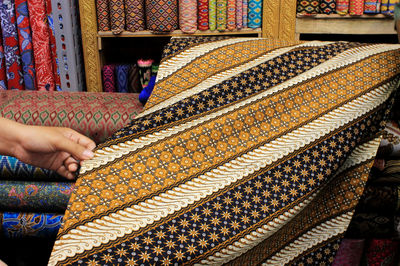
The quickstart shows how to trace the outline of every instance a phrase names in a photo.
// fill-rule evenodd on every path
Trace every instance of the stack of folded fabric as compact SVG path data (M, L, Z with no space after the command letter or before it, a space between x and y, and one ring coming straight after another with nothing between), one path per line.
M127 124L142 110L143 106L138 100L138 93L86 93L15 91L0 91L0 115L22 123L34 125L59 126L70 127L88 136L98 143L103 141L114 132ZM28 165L12 157L0 156L0 238L24 238L28 237L54 239L59 228L71 194L74 189L74 181L68 181L52 171Z

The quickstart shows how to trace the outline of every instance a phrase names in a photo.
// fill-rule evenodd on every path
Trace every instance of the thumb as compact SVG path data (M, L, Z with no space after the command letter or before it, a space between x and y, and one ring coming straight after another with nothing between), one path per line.
M78 160L83 160L90 159L95 155L92 151L88 149L84 146L77 143L69 139L64 137L55 142L55 146L58 150L66 152L70 154L75 158Z

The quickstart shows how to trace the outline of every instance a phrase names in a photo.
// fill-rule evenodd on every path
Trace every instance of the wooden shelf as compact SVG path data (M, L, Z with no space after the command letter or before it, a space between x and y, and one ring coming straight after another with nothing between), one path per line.
M335 14L331 15L321 14L307 16L297 15L296 20L296 33L299 34L354 34L395 34L393 17L380 14L373 15L351 16L347 15L343 16Z
M150 31L140 31L136 32L124 31L119 34L114 34L110 31L102 31L98 32L98 36L103 38L104 37L152 37L175 36L204 36L211 35L209 36L218 35L227 35L254 34L261 35L261 28L251 29L253 28L245 28L240 30L228 31L230 30L222 31L216 31L218 30L212 31L209 30L205 31L199 31L199 30L192 34L184 33L180 30L176 30L172 32L166 33L154 33Z

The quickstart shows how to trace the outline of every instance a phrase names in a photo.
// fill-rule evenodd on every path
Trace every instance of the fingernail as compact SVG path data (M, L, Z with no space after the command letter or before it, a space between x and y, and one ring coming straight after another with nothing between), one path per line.
M94 154L93 152L89 150L85 150L83 153L83 157L84 156L87 158L91 158L95 155Z

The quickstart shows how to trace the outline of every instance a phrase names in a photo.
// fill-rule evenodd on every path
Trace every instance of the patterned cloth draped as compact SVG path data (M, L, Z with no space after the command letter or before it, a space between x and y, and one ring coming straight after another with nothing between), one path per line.
M319 0L305 0L301 1L297 1L297 13L302 14L315 14L320 13L320 11L319 6L320 8ZM250 0L249 1L250 3Z
M247 23L248 7L248 0L243 0L243 28L247 28Z
M214 30L216 30L217 26L217 0L209 0L209 29L213 31Z
M209 28L209 0L198 0L198 29L202 31L210 29Z
M18 211L41 212L54 212L63 213L65 210L72 191L74 188L74 184L62 182L58 183L54 182L44 182L12 181L6 181L2 180L0 183L0 211Z
M23 213L9 212L0 213L0 225L2 229L3 237L8 238L23 238L30 237L43 238L54 239L60 227L63 218L62 214L34 213Z
M227 29L230 30L235 30L236 28L236 0L227 0Z
M24 84L26 90L35 90L37 85L36 84L36 78L34 60L32 40L32 37L29 20L29 15L27 3L27 0L15 0L15 6L17 19L18 33L19 47L21 55L22 67L23 74Z
M112 32L117 35L121 33L121 32L125 30L125 15L124 0L109 0L110 20L110 24Z
M344 15L348 14L349 8L349 0L336 0L336 13L340 15Z
M3 40L1 28L1 22L0 25L0 90L7 90L7 78L6 71L5 58L5 54L3 44Z
M33 16L29 16L32 33L32 37L34 57L35 66L36 70L36 74L37 86L38 90L42 91L46 90L51 91L55 91L55 84L53 66L51 55L50 44L50 38L46 15L46 8L43 0L28 0L28 8L29 14L36 14Z
M130 66L128 65L117 65L115 68L116 83L116 87L118 92L123 92L127 93L128 92L128 88L129 70Z
M148 29L155 32L169 32L174 30L178 28L178 5L177 0L172 0L165 2L166 1L149 0L145 0L146 24Z
M18 42L18 39L14 1L8 0L0 0L0 16L2 35L5 58L7 81L7 88L10 90L18 89L19 91L24 89L22 74L21 60Z
M108 141L96 147L95 158L84 162L65 215L62 228L55 243L49 265L62 265L70 263L95 264L196 264L233 264L238 265L304 263L310 260L317 265L332 261L365 186L380 139L381 124L400 79L400 45L335 42L288 42L257 38L230 38L203 43L174 39L166 50L157 77L157 83L144 111L126 127L117 132Z
M97 20L98 30L101 31L109 31L111 30L110 21L110 13L109 9L108 0L96 0L96 8Z
M143 107L138 100L138 93L113 93L75 92L48 92L26 91L0 91L0 116L17 121L21 123L33 125L58 126L69 127L89 137L98 143L103 141L117 130L126 125L142 111Z
M216 26L217 30L222 31L226 30L226 26L227 10L227 0L216 0L217 5L216 12L216 21L217 25Z
M237 29L239 29L243 28L243 0L236 0L236 25Z
M364 13L369 13L371 14L380 13L381 0L373 0L375 1L369 0L364 2Z
M184 33L194 33L197 29L197 0L181 0L178 2L179 8L179 26L180 30Z
M145 19L144 0L124 0L125 2L126 24L126 29L133 32L137 31L141 31L145 30Z
M336 8L336 0L320 0L320 12L326 14L330 14L335 12Z
M350 0L349 3L349 14L352 15L362 15L364 11L364 0Z
M251 28L257 28L261 27L262 15L262 0L249 0L248 3L248 27Z

